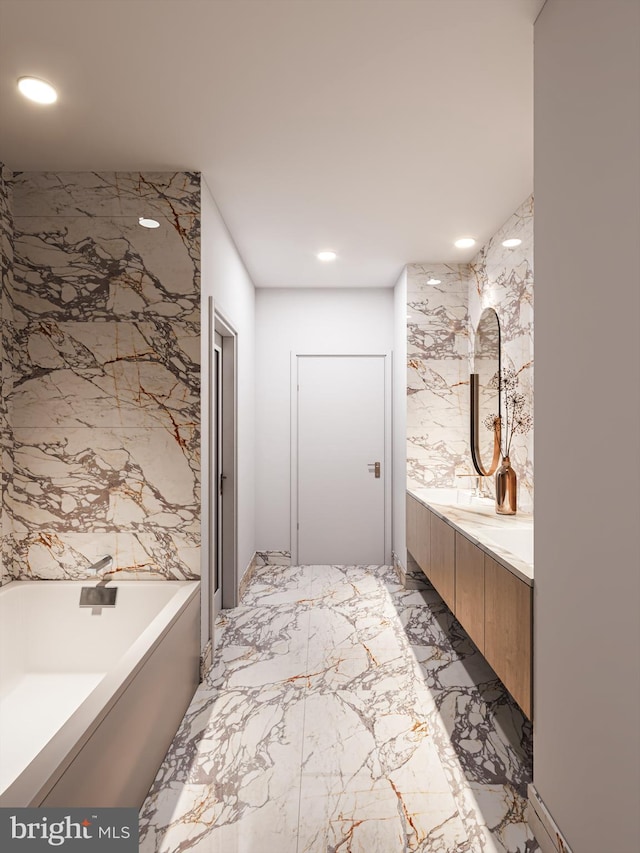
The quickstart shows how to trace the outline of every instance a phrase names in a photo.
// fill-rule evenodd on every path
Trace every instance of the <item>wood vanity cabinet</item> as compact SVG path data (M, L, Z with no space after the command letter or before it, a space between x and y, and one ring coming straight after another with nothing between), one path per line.
M455 605L455 532L452 528L413 497L407 494L407 549L448 606L453 610Z
M455 559L456 567L455 590L455 615L480 651L484 654L485 646L485 582L484 567L485 553L478 547L457 531L455 537Z
M407 495L407 549L425 574L429 575L430 557L430 522L432 513L413 497Z
M450 609L455 613L455 588L456 584L455 571L455 532L453 528L433 513L430 513L431 517L430 523L431 541L429 570L426 574L433 585Z
M532 587L525 583L411 495L407 495L407 549L529 719L532 713Z
M485 554L485 657L529 719L532 713L532 588Z

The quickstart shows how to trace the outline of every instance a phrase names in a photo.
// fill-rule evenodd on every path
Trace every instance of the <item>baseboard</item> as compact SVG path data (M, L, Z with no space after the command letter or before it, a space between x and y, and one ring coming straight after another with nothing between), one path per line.
M392 564L395 571L402 585L405 586L406 576L406 569L401 561L395 551L392 551Z
M534 786L531 782L528 786L528 801L526 813L526 819L543 853L572 853L572 851L540 797Z
M201 684L202 682L210 670L212 665L213 649L211 640L208 640L207 643L201 653L200 658L200 671L199 678Z
M241 603L242 599L244 596L247 587L253 576L258 565L258 561L257 552L254 552L250 562L245 571L240 581L239 588L238 603Z
M274 566L289 566L291 563L291 555L289 551L281 550L277 551L255 551L240 581L239 588L239 596L238 601L241 602L247 587L253 576L257 568L269 565Z
M291 552L284 550L269 551L256 551L255 555L258 566L266 565L283 566L289 566L291 563Z
M404 589L426 589L430 586L426 577L418 565L413 559L409 552L407 552L407 567L405 567L396 553L392 551L392 556L393 566Z

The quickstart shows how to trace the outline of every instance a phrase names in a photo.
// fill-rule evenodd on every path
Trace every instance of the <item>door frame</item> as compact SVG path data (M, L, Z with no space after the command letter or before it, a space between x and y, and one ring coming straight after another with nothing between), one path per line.
M367 351L318 351L292 350L290 354L290 515L291 522L290 531L291 565L298 565L298 383L298 367L300 358L326 357L361 357L380 358L384 360L384 457L382 461L385 473L384 488L384 560L387 565L391 565L392 521L392 379L392 352L388 350L375 352Z
M221 609L236 607L238 570L237 563L237 502L237 334L233 326L217 308L213 296L208 296L203 304L206 315L206 335L202 335L201 437L202 469L201 570L201 645L204 650L209 639L215 648L216 640L214 629L215 616L213 578L213 556L217 547L215 540L215 488L215 448L217 440L216 426L212 415L215 396L215 378L213 374L215 333L219 333L222 338L223 366L223 415L226 419L223 430L223 467L227 476L223 493L223 546L221 579L222 587Z
M222 336L222 403L223 425L222 462L225 478L222 499L223 532L221 581L222 585L222 609L229 609L236 606L238 587L237 581L238 575L237 557L238 553L238 527L237 520L238 512L237 439L238 427L237 404L237 331L219 310L215 308L213 320L214 331Z
M211 538L211 570L209 579L211 591L211 619L215 619L222 607L222 597L224 586L222 571L224 564L223 553L220 545L224 543L225 536L224 523L224 504L219 499L220 476L225 469L222 442L225 432L224 406L223 402L225 385L223 374L224 359L223 354L224 339L214 328L210 367L211 374L210 393L210 421L211 425L210 442L210 462L209 495ZM215 580L219 580L218 590L215 585ZM213 623L209 629L213 636Z

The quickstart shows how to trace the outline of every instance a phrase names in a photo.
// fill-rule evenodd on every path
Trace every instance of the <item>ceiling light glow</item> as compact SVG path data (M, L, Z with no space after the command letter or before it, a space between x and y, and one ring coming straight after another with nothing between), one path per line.
M17 83L19 91L28 99L40 104L53 104L57 99L57 93L54 87L46 81L39 78L28 76L24 76L19 78Z
M457 248L469 248L475 245L475 239L470 237L464 237L456 240L454 244Z
M161 225L157 220L150 218L143 217L139 217L138 221L140 226L147 228L157 228Z
M441 280L431 276L427 281L428 286L429 285L437 285L441 283Z
M317 258L322 261L331 261L335 260L337 256L334 251L322 251L317 254Z
M513 248L520 245L522 242L522 240L518 238L510 238L502 241L502 246L508 248Z

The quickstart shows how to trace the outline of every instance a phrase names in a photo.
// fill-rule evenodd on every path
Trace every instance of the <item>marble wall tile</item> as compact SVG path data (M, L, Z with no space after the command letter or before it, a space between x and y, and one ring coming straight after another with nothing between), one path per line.
M196 172L79 172L64 173L43 172L15 172L14 183L16 189L14 211L16 216L104 216L152 216L156 214L170 218L200 211L200 174Z
M408 269L407 296L408 302L407 321L408 357L419 355L427 359L437 360L441 358L468 358L468 314L467 310L468 270L466 265L440 264L409 264ZM427 283L432 279L439 279L441 284L433 285Z
M468 374L468 279L469 271L467 265L425 264L410 264L407 269L407 350L408 366L407 389L407 477L425 486L439 487L458 485L456 470L466 467L468 458L469 383ZM440 285L428 284L429 279L439 279Z
M12 385L12 376L9 354L12 348L13 336L12 316L8 296L13 286L13 258L14 248L12 173L0 162L0 585L8 580L8 563L7 559L10 555L11 517L5 510L5 496L10 485L12 473L13 441L8 403Z
M199 417L199 326L195 323L171 323L160 319L153 322L66 322L47 320L17 325L12 354L13 374L13 423L15 427L38 425L42 427L120 426L161 428L176 434L196 425Z
M14 180L15 238L14 278L8 300L14 319L13 334L6 337L10 374L7 408L14 432L13 479L7 490L5 507L13 522L11 577L78 577L100 554L113 553L118 568L129 576L193 578L199 575L200 512L200 179L197 173L18 173ZM137 216L156 217L161 227L152 230L139 227Z
M491 307L495 309L500 320L502 357L503 365L516 371L519 382L519 390L525 397L527 411L533 415L533 369L534 361L533 338L533 260L534 216L533 197L529 196L470 263L469 294L469 315L471 337L484 308ZM528 434L514 436L510 458L518 477L519 492L518 497L520 507L531 512L533 504L533 428ZM502 241L513 237L521 239L521 245L510 249L502 246Z
M198 214L190 213L173 218L159 217L160 228L150 229L141 227L135 217L110 218L84 216L32 217L16 216L15 221L15 238L20 250L15 259L13 300L15 316L21 319L97 320L101 319L163 317L172 320L197 321L199 313L199 257L200 223Z
M199 524L199 459L196 448L189 448L189 442L177 440L166 431L158 429L88 428L66 428L59 430L43 427L27 428L19 427L14 430L15 444L13 482L8 497L8 505L14 516L27 526L56 523L67 529L82 529L83 524L98 529L115 524L120 530L147 524L163 526L178 524L184 529ZM190 443L197 444L198 436L194 435Z
M88 428L20 428L15 429L14 474L6 499L6 507L15 525L15 560L20 566L12 570L13 576L51 577L50 561L44 551L45 560L35 558L33 549L41 549L44 536L66 544L74 552L57 561L65 567L64 577L72 567L76 577L83 566L97 558L76 545L77 538L83 546L86 539L97 542L106 535L110 546L118 549L116 568L141 572L145 566L155 574L190 579L199 573L200 512L198 435L192 435L190 442L179 443L168 431L158 429ZM126 533L134 534L134 539L143 543L143 555L131 556L129 546L123 553L120 537Z
M87 572L87 566L107 554L113 556L116 569L110 576L115 580L146 580L157 579L180 580L198 580L200 572L200 550L199 537L184 531L179 527L154 528L148 525L129 531L111 529L86 532L61 529L57 526L41 526L36 529L27 529L17 520L16 530L8 540L12 558L9 564L9 579L76 580L94 576Z
M464 472L474 473L469 448L469 374L472 364L474 330L484 309L490 306L497 311L501 325L503 366L510 367L518 373L520 391L526 396L528 410L533 413L533 198L529 197L478 253L469 265L413 264L408 266L407 320L408 358L407 398L407 477L421 485L437 487L468 487L471 481L455 476ZM519 506L531 512L533 502L533 429L528 435L513 437L511 460L519 479ZM522 239L521 245L511 250L500 245L508 236ZM427 284L430 278L440 279L441 284L435 286ZM493 478L487 478L486 486L493 494Z

